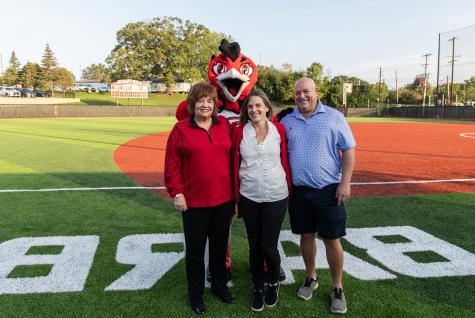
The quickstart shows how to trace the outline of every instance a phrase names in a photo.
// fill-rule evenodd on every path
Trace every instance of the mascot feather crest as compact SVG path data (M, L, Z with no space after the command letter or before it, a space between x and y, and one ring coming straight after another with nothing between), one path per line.
M230 43L224 38L219 47L220 54L216 56L211 56L210 62L208 68L208 77L211 84L216 87L218 94L218 109L221 115L231 120L237 120L243 102L254 86L257 81L258 75L258 71L257 67L251 58L241 53L240 45L236 42ZM189 117L188 106L185 100L178 105L175 117L179 120Z

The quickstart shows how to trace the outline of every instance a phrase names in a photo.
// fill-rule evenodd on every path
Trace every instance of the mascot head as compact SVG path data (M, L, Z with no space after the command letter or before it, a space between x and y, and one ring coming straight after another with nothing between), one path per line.
M258 77L258 71L254 62L248 57L241 53L239 44L236 42L230 43L224 38L219 47L221 53L217 56L212 56L208 69L208 77L212 85L216 87L218 91L219 103L218 107L238 113L240 110L240 106L251 90L256 82Z

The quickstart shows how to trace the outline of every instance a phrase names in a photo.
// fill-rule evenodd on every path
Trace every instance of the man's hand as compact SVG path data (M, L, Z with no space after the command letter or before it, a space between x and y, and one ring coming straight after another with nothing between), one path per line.
M174 197L174 204L176 209L183 212L187 210L187 204L185 198L183 194L178 194L178 195Z
M335 197L337 198L338 204L339 206L341 203L345 203L350 197L351 191L350 183L340 183L337 188Z

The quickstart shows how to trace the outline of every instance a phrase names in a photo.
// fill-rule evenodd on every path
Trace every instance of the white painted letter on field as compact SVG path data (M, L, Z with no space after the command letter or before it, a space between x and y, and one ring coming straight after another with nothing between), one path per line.
M99 236L52 236L48 237L25 237L13 239L0 244L0 294L54 293L82 291L84 287L99 241ZM24 265L53 265L47 276L29 277L8 278L8 275L18 266ZM42 246L63 246L62 251L58 254L26 255L30 248Z
M121 290L142 290L151 288L158 280L184 257L185 252L169 252L165 253L161 252L152 252L152 244L176 243L180 243L184 245L184 236L181 234L154 234L134 235L126 236L119 241L117 249L116 259L118 263L135 265L136 266L110 285L105 289L106 291Z
M368 255L380 262L388 268L398 273L413 277L424 278L429 277L462 276L475 275L475 255L463 249L431 235L419 229L409 226L395 226L393 227L355 228L347 229L347 235L345 239L355 246L367 250ZM410 257L403 253L412 252L424 252L427 251L434 252L448 260L442 261L426 263L420 263L415 261ZM399 235L411 240L409 242L397 243L385 243L375 238L375 236L394 236Z

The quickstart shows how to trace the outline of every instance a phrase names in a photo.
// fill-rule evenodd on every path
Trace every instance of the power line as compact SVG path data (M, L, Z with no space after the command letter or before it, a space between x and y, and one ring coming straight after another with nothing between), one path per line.
M470 28L475 27L475 23L474 25L471 25L457 29L452 30L443 32L440 32L440 34L444 34L454 32L459 31Z

